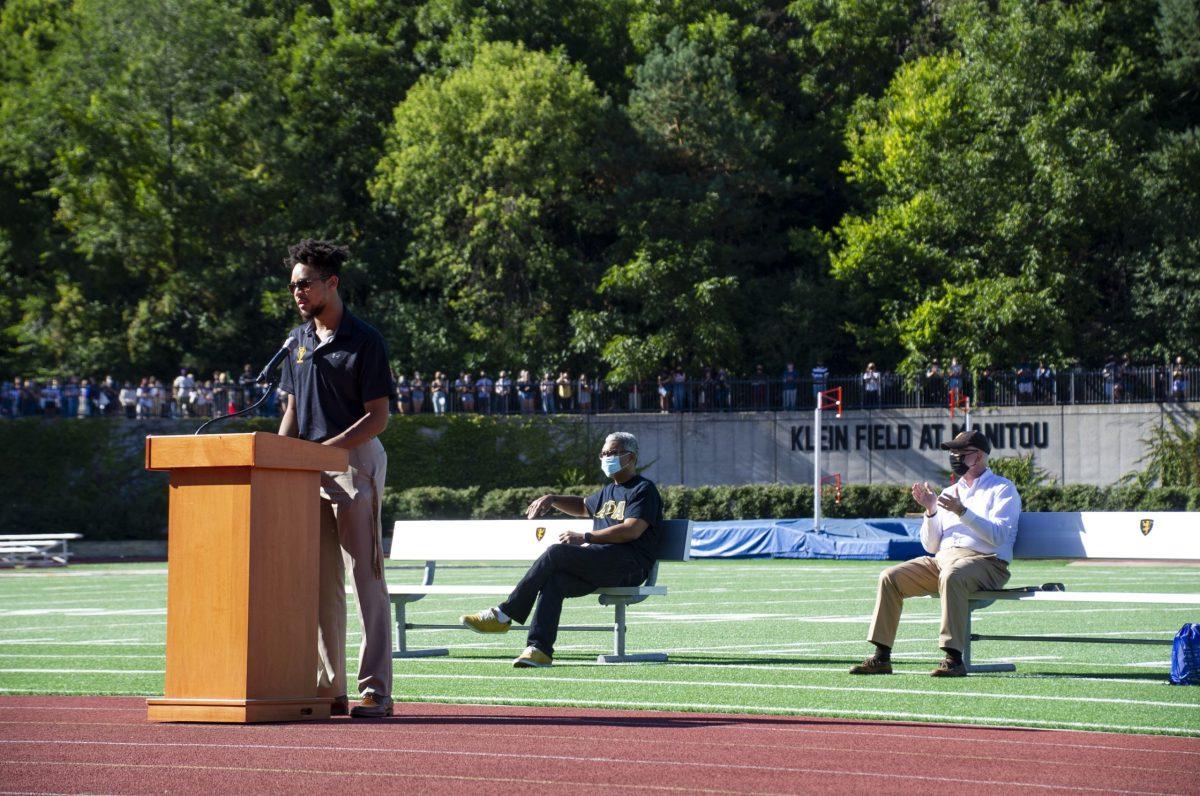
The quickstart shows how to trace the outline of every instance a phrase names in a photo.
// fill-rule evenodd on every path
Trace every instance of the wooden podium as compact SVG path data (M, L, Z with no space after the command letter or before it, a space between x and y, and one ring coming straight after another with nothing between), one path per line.
M170 471L166 673L164 698L148 699L148 720L241 723L329 718L331 699L317 697L317 633L319 549L319 488L321 471L344 471L348 465L348 451L272 434L256 433L201 436L150 436L146 438L146 469Z

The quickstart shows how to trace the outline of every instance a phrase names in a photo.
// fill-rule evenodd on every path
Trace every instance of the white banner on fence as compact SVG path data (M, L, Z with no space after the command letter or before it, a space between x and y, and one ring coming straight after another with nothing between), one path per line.
M1200 512L1026 512L1021 514L1014 554L1019 558L1084 558L1200 560Z

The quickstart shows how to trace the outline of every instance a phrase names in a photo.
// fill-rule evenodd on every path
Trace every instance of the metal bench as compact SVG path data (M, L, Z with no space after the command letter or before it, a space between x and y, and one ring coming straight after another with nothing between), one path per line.
M566 530L582 531L591 530L591 519L538 520L436 521L399 521L395 523L389 561L424 561L422 582L418 584L389 584L388 590L395 613L397 637L393 658L439 656L448 654L447 648L409 649L406 631L416 629L462 629L460 624L411 623L406 619L406 606L427 596L442 595L507 596L516 582L501 584L434 584L438 561L505 562L532 562ZM651 597L667 595L667 588L657 582L659 565L656 561L644 585L631 587L605 587L595 591L600 604L614 607L614 621L610 625L560 625L560 631L612 632L613 636L613 655L598 655L597 662L667 661L666 653L627 654L626 649L626 607ZM689 559L692 525L688 520L670 520L663 523L659 561L685 561Z
M1152 560L1194 562L1200 558L1200 515L1194 512L1026 512L1021 515L1014 553L1016 559L1132 560ZM969 599L970 616L997 601L1186 605L1200 606L1200 593L1114 592L1072 592L1060 583L974 593ZM1013 663L970 664L970 641L1032 641L1072 643L1171 645L1172 639L982 634L970 633L963 659L971 672L993 672L1016 671Z
M1145 593L1123 592L1071 592L1063 590L1045 590L1028 587L1024 589L978 592L969 597L968 630L968 640L962 656L969 672L1009 672L1017 670L1014 663L971 664L971 642L980 640L1009 641L1160 645L1172 645L1172 639L1023 635L982 634L970 632L973 611L984 608L999 600L1009 600L1043 602L1107 603L1131 604L1200 605L1200 594Z
M64 533L62 534L14 534L0 535L0 566L6 567L27 566L66 566L72 554L69 550L69 541L81 539L83 535L76 533Z

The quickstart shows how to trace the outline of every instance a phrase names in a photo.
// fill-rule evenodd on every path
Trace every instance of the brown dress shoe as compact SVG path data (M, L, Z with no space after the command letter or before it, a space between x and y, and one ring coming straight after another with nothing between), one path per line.
M950 658L945 658L931 674L934 677L966 677L968 673L964 662L960 661L956 662Z
M890 660L881 660L876 656L871 656L862 663L852 667L848 673L859 675L892 674L893 672Z
M349 715L349 701L346 695L334 697L330 707L330 716L345 716Z
M389 717L393 715L393 700L389 697L370 692L364 695L359 703L350 712L351 718L376 718Z

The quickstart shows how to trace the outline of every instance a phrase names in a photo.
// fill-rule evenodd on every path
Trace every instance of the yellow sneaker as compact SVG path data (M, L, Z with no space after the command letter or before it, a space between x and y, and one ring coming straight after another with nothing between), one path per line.
M514 668L543 668L552 666L552 658L537 648L529 645L513 662Z
M512 622L502 622L496 617L495 609L489 608L474 614L461 616L460 621L463 626L479 633L503 633L509 631Z

